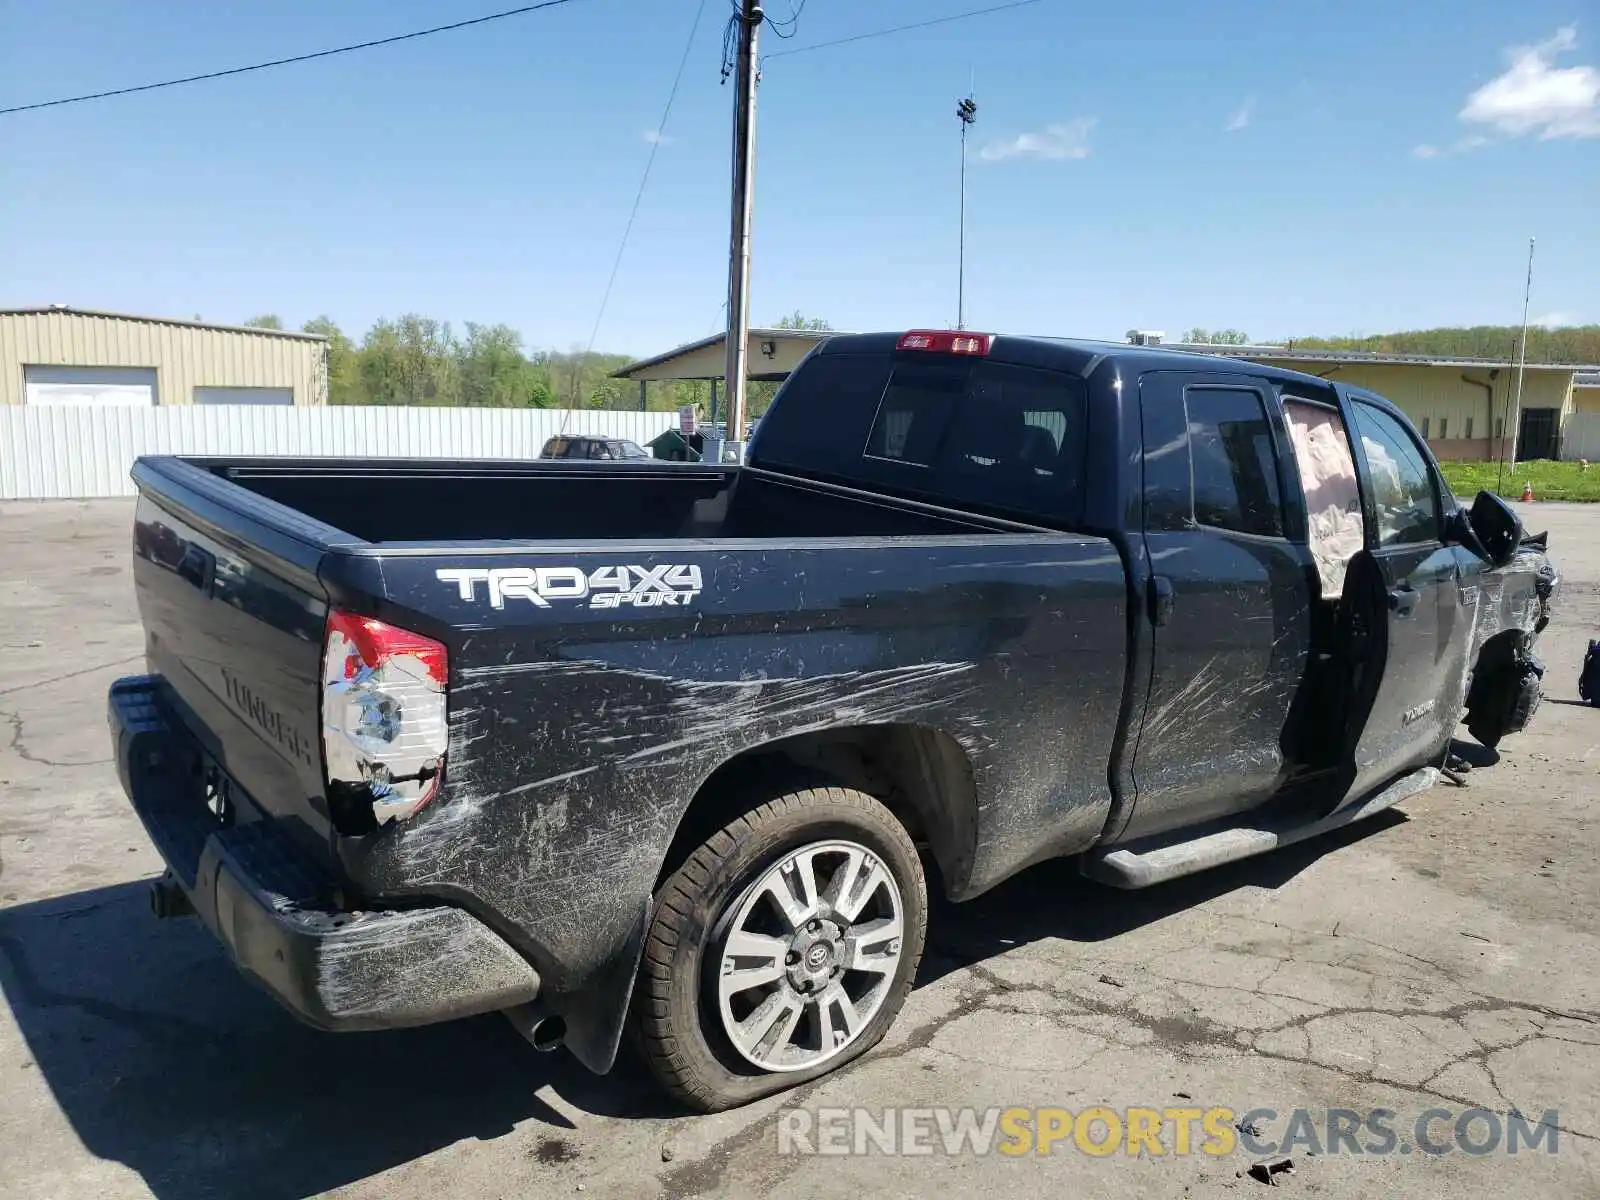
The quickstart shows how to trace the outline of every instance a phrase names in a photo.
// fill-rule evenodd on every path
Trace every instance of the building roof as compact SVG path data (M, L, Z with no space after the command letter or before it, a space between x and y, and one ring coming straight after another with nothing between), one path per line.
M726 331L720 331L709 336L680 346L660 354L631 363L613 373L612 378L629 379L642 372L726 342ZM749 331L750 340L801 341L810 346L835 334L831 331L751 327Z
M76 308L58 304L49 306L0 309L0 316L61 315L83 316L104 319L180 326L215 331L285 337L307 340L327 341L324 335L292 330L276 330L253 326L227 325L191 320Z
M1581 371L1574 375L1574 387L1600 388L1600 371Z
M1288 345L1225 345L1205 343L1179 343L1163 342L1161 348L1227 357L1331 365L1406 365L1462 369L1515 369L1518 365L1516 360L1462 356L1298 349ZM1527 362L1525 370L1575 372L1584 369L1579 364L1569 364Z

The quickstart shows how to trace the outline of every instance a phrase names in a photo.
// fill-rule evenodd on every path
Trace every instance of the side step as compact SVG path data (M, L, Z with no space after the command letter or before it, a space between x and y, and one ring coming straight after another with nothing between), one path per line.
M1095 881L1125 889L1143 888L1223 864L1251 857L1344 827L1388 809L1399 802L1434 787L1440 775L1438 768L1425 767L1401 777L1360 804L1348 806L1320 819L1298 823L1290 816L1258 821L1256 825L1226 827L1180 842L1151 839L1090 851L1082 860L1082 872Z

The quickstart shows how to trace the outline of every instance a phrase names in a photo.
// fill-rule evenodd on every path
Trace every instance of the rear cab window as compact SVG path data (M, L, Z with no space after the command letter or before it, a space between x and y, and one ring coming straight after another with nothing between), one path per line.
M884 490L932 502L946 502L1048 524L1070 523L1081 515L1086 423L1086 392L1082 379L1069 373L973 357L915 352L837 353L812 357L792 376L763 422L755 465Z

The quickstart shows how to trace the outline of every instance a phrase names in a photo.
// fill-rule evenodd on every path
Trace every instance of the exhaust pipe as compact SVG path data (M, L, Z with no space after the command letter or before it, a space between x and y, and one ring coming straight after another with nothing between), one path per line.
M537 1052L548 1053L559 1049L563 1043L566 1035L566 1024L560 1016L549 1016L536 1022L526 1036L529 1041Z
M193 915L194 909L187 895L170 872L151 882L149 889L149 896L152 914L158 919L170 919Z
M535 1002L503 1010L504 1015L513 1026L538 1052L549 1053L559 1049L564 1042L567 1031L564 1019L559 1016L547 1013Z

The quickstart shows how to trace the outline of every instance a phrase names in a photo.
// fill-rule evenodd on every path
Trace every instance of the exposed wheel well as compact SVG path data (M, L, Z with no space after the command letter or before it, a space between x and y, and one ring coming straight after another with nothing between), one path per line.
M966 751L950 735L921 726L896 724L838 728L781 739L750 748L722 764L700 787L680 821L657 878L657 885L681 865L704 839L742 812L782 793L823 782L852 787L877 798L903 823L916 843L930 854L946 894L960 892L970 872L976 835L977 807L972 767Z

